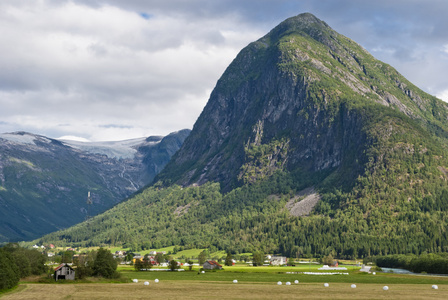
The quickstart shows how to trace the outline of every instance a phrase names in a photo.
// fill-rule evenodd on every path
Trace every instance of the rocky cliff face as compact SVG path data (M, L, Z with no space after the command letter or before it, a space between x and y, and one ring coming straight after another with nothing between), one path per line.
M119 202L152 181L155 175L164 167L171 157L180 147L190 130L183 130L164 137L152 137L120 142L85 143L69 141L60 141L42 136L21 132L0 135L0 224L0 241L15 241L35 238L49 232L75 224L85 219L88 215L96 215ZM88 212L86 203L87 191L91 191L93 203Z
M408 116L428 127L446 128L447 109L445 104L434 105L438 100L419 90L388 65L376 60L359 45L334 31L325 23L310 14L303 14L284 21L267 35L243 49L221 77L211 95L210 99L194 127L193 132L165 170L157 177L162 180L170 178L184 185L202 184L208 181L219 181L225 190L270 174L277 169L294 170L300 169L309 173L338 169L340 173L353 179L362 171L367 158L364 154L370 143L374 143L377 137L367 135L369 124L369 116L363 113L363 106L381 106L391 108Z

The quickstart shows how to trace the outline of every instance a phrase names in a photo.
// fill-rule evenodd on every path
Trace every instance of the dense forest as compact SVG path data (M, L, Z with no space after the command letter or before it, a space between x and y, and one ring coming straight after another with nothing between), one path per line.
M39 275L47 271L47 267L45 266L46 258L42 254L42 253L34 249L30 250L21 247L16 244L8 244L1 248L0 249L0 291L12 288L17 285L20 279L32 275Z

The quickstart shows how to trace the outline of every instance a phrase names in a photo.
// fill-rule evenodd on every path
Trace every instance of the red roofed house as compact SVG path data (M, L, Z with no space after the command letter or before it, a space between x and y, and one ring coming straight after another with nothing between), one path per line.
M207 261L203 264L203 268L206 269L210 269L208 270L215 269L222 269L222 266L215 261Z
M60 264L55 270L54 275L55 281L57 281L61 279L70 280L75 280L75 270L65 263Z

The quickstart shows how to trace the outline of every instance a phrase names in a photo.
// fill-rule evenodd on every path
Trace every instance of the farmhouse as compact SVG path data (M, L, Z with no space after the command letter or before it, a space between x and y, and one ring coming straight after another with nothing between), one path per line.
M60 264L55 270L54 275L55 281L57 281L61 279L70 280L74 280L75 278L75 273L74 269L69 266L68 264L64 263Z
M210 269L208 270L215 269L222 269L222 266L218 263L215 261L207 261L203 264L203 268L206 269Z
M287 264L287 258L283 256L271 256L270 259L270 264L273 265L283 265Z

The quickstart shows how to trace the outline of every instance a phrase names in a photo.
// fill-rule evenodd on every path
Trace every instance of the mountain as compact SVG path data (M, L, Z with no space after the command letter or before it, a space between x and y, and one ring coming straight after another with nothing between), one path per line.
M71 141L61 141L24 132L0 134L0 204L2 208L0 214L0 242L33 239L53 231L71 226L82 221L89 215L95 215L113 206L152 181L155 175L160 171L183 142L191 130L183 130L164 137L153 137L115 142L96 142L86 143ZM92 205L87 209L87 191L91 191Z
M310 14L304 14L297 17L286 20L264 37L243 49L222 76L185 144L157 179L163 180L175 178L176 182L186 185L218 180L226 191L251 180L252 176L258 177L277 169L273 161L283 169L292 171L301 168L308 173L350 165L351 179L363 170L367 158L363 153L372 142L366 134L365 125L373 122L367 114L358 111L364 107L407 116L435 134L446 135L447 105L418 89L391 67L377 60L358 44L332 30L328 25ZM260 160L250 159L262 144L273 154L272 166L265 168ZM381 126L376 122L373 126Z
M358 44L335 31L313 15L306 13L287 19L262 38L250 44L241 51L220 78L194 128L180 149L154 180L155 184L141 191L125 202L86 223L44 237L39 241L83 245L113 244L129 246L133 248L177 245L202 248L207 247L243 252L258 250L281 253L288 256L335 255L342 257L362 257L375 254L448 251L448 190L446 183L448 176L447 146L448 138L448 107L446 103L420 90L390 66L376 59Z

